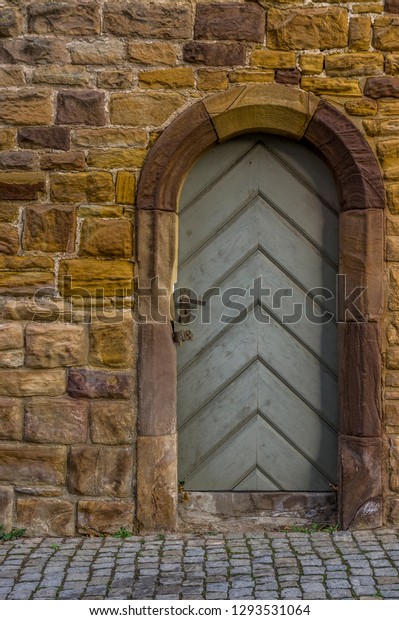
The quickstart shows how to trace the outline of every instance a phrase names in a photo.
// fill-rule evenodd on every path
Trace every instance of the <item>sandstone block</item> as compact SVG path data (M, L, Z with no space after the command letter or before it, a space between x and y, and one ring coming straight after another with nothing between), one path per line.
M84 446L86 447L72 447L70 452L69 473L69 490L74 493L96 496L127 497L131 495L131 483L133 463L132 447Z
M391 54L386 54L385 59L385 72L386 74L395 75L399 75L399 54L397 53L393 53Z
M13 516L14 494L14 490L12 486L5 486L1 485L0 488L0 522L4 528L5 531L8 532L12 529L13 523Z
M4 128L0 129L0 150L6 150L11 149L15 147L15 136L16 132L15 129L9 128Z
M222 39L243 40L263 43L265 35L265 12L261 6L252 3L242 4L233 3L219 4L197 4L194 34L195 38L200 39L211 39L209 40Z
M25 77L23 72L21 68L17 67L14 67L6 67L0 68L0 83L3 88L13 86L21 86L25 84Z
M272 49L290 50L313 49L325 49L346 47L348 39L348 15L346 9L333 7L311 8L303 8L281 9L273 8L269 9L267 19L267 37L268 47Z
M12 322L0 324L0 351L11 349L22 348L24 345L24 339L23 328L20 323Z
M398 0L385 0L384 7L385 12L394 13L396 14L399 13L399 5Z
M356 116L374 116L377 112L377 103L371 99L367 99L363 98L363 99L349 101L345 102L344 106L347 113Z
M317 54L304 54L300 56L299 61L300 69L304 75L316 75L320 74L323 70L324 66L324 56Z
M380 53L371 53L365 52L363 53L344 53L327 55L325 58L325 69L327 74L333 76L349 77L359 75L377 75L383 73L384 65L384 56Z
M199 69L198 72L197 81L198 89L203 91L222 90L227 89L228 85L227 73L224 71L217 71L205 69Z
M112 168L135 168L140 167L143 165L147 152L145 149L128 148L115 148L105 150L101 149L97 150L97 149L90 150L87 157L87 165L92 167L109 169Z
M15 36L21 33L22 27L22 17L20 12L13 9L13 8L1 6L0 11L0 37L10 37Z
M391 267L389 271L388 306L390 310L399 310L399 267Z
M78 532L81 534L113 534L120 530L122 527L130 531L133 529L134 503L128 502L104 501L88 500L90 501L78 501Z
M368 78L364 90L364 94L369 97L376 99L387 97L399 98L399 78L383 77L378 77L374 78Z
M300 84L301 80L301 74L300 70L296 69L277 69L275 78L277 83L292 85L296 85Z
M83 152L70 151L66 153L46 153L40 157L40 168L46 170L83 170L85 166L85 156Z
M317 95L330 95L361 96L361 91L358 80L345 78L335 78L313 77L304 76L301 81L301 87L305 90L310 91Z
M87 86L90 80L90 76L85 67L81 67L68 65L62 66L43 66L35 69L32 74L32 83L37 84L59 85L66 86Z
M214 43L208 42L195 41L184 44L183 48L183 60L186 62L200 64L210 66L228 66L237 65L241 66L245 65L245 46L240 43L226 43L218 42Z
M25 208L23 235L23 247L30 251L57 252L72 252L74 248L76 227L76 213L74 207L66 206L37 205Z
M106 71L102 71L98 74L97 79L97 85L99 88L114 89L127 89L131 87L133 79L133 75L131 70L110 70Z
M393 134L395 135L399 133L399 119L393 118L387 118L389 119L377 120L364 120L363 125L368 135L373 137L380 136L385 136Z
M22 440L23 434L24 415L23 408L23 401L19 399L5 398L0 398L0 440L9 440L18 441Z
M371 40L371 18L367 15L362 16L352 17L349 23L349 48L355 51L366 51L370 48Z
M264 83L273 82L275 77L275 72L271 70L264 70L245 69L234 71L229 73L229 81L232 83Z
M52 370L14 369L16 370L0 370L0 396L14 396L18 397L23 396L57 396L66 393L66 372L60 369Z
M67 453L66 447L45 446L22 444L18 445L0 444L0 479L6 482L11 482L14 484L38 484L61 485L65 483L66 475Z
M72 90L70 91L59 91L57 101L57 113L56 120L57 124L98 126L105 124L105 110L104 93L87 90Z
M69 444L84 443L87 441L88 429L88 405L87 401L80 401L75 399L57 398L36 398L28 401L26 406L25 427L24 439L30 442L45 443Z
M19 237L17 228L9 224L4 224L0 223L0 254L13 255L17 254L19 247Z
M0 154L0 170L12 169L17 170L31 170L37 168L38 162L38 157L36 153L13 151L2 151Z
M51 198L57 202L77 203L82 202L86 203L111 202L114 200L114 188L112 176L109 172L87 172L83 173L54 173L50 175L51 193Z
M7 351L0 351L0 368L18 368L24 365L24 349L12 349Z
M94 220L88 219L83 222L80 246L80 254L84 255L123 258L131 258L133 251L133 236L132 225L126 220Z
M133 406L131 402L105 401L93 401L90 405L90 418L91 438L93 443L98 444L118 445L125 444L132 444L135 438L135 414Z
M384 173L384 177L388 180L399 180L399 141L397 138L393 138L377 142L377 151Z
M170 3L166 4L154 2L147 4L136 1L126 4L109 3L105 4L104 20L104 31L116 35L144 38L167 39L189 39L192 35L192 17L191 8Z
M70 147L70 130L66 128L56 127L35 128L24 128L18 129L18 145L22 148L26 148L37 149L46 148L67 151Z
M99 260L92 258L81 258L79 259L70 259L62 260L60 265L59 276L60 290L62 295L66 297L73 296L79 296L88 297L92 295L99 297L102 295L114 297L118 297L132 294L133 284L133 264L125 260Z
M26 326L26 351L25 362L27 366L35 368L52 368L60 366L77 366L85 363L87 359L88 347L87 336L85 326L57 323L47 324L31 323Z
M89 361L92 366L107 366L116 368L132 366L133 360L133 329L132 322L126 320L122 323L114 323L110 324L104 323L92 323L90 327L90 352Z
M131 397L133 385L133 378L131 372L108 372L96 370L83 370L74 369L69 371L68 393L74 398L101 398L124 399Z
M77 129L73 131L73 144L78 147L88 148L101 147L129 147L147 144L147 133L143 130L139 129L109 128L101 129Z
M251 65L265 69L284 68L295 68L296 64L295 52L279 52L268 50L254 50L251 55Z
M52 113L51 94L47 91L20 90L15 92L4 92L0 94L0 122L13 125L43 125L50 124L52 119Z
M69 59L65 43L56 38L25 38L23 39L10 39L6 41L0 42L0 62L5 64L22 63L30 65L61 63L68 63Z
M399 16L394 15L377 16L374 22L373 46L377 49L388 52L399 51Z
M176 64L177 57L176 54L176 50L172 44L165 42L154 41L150 43L137 41L128 43L127 54L128 61L138 64L151 65L163 65L172 66Z
M177 67L175 68L163 69L159 69L151 71L142 71L137 75L142 86L146 86L153 89L170 88L176 89L179 88L190 88L194 87L195 83L193 71L190 67Z
M85 218L91 217L112 218L119 218L124 216L124 206L116 206L87 205L83 206L78 206L78 217Z
M68 46L71 56L72 63L84 65L108 65L119 64L123 62L125 54L125 46L120 40L102 40L98 39L93 43L82 42L78 41L72 43Z
M117 176L116 189L116 202L120 204L133 205L135 201L135 178L134 174L126 171L120 171Z
M386 358L386 367L390 370L398 370L399 368L399 347L391 347L387 349Z
M395 262L399 261L399 241L397 237L387 237L386 242L386 260Z
M58 499L37 497L28 497L26 498L18 498L16 502L17 522L18 527L26 529L27 535L56 536L73 536L75 533L75 516L74 503L70 501Z
M399 183L393 183L387 185L387 200L389 209L392 214L399 214Z
M0 192L3 200L35 200L41 197L45 190L45 181L43 173L29 172L24 173L20 172L0 173Z
M163 124L184 102L184 98L180 95L176 93L131 93L127 94L111 94L111 122L114 124L121 124L137 126L158 126Z
M100 33L100 23L99 8L97 4L93 2L87 3L81 3L76 5L65 2L60 2L44 3L38 2L29 5L28 10L28 24L29 32L33 32L38 34L77 35L92 35Z
M5 203L0 203L0 222L16 223L18 219L20 208L19 203L3 202Z
M0 256L0 293L4 294L21 295L27 295L34 294L38 289L54 287L53 261L49 258L34 256L25 257L21 256Z

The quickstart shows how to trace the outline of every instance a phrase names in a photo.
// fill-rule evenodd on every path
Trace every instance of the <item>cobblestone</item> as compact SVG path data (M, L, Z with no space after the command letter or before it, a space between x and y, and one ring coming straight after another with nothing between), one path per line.
M217 600L258 599L262 600L357 599L368 598L399 599L399 532L385 529L376 531L322 533L274 532L209 536L168 534L139 537L132 536L124 540L111 538L21 539L0 543L0 599L58 599L63 600L86 599L148 599L210 599Z

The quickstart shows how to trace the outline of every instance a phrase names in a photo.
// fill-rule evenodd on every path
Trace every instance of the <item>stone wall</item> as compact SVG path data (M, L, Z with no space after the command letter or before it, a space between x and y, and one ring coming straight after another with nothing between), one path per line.
M226 2L198 2L194 0L110 2L98 0L56 2L13 0L0 5L0 311L0 523L25 527L30 534L58 534L109 532L135 525L136 324L131 302L134 282L134 224L135 190L148 149L176 115L207 95L224 91L240 84L275 82L320 95L349 117L363 133L381 162L387 193L386 305L385 444L384 454L386 522L399 523L399 1L336 3L269 0Z

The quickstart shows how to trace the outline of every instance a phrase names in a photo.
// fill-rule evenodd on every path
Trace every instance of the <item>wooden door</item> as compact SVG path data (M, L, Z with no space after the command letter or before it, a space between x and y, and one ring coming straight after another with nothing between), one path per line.
M333 178L324 163L305 146L277 136L252 134L234 139L207 152L193 167L183 187L179 209L179 262L177 287L191 288L206 304L193 311L196 320L180 328L192 330L195 339L178 347L178 420L179 476L188 490L254 490L328 491L330 483L336 483L337 455L337 328L335 320L335 291L338 266L338 200Z

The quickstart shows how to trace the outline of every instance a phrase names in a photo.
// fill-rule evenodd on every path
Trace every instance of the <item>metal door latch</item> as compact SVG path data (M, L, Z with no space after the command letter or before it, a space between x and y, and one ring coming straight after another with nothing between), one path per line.
M183 344L181 343L187 341L191 341L194 339L194 335L192 331L190 330L180 330L178 331L174 331L173 334L173 341L180 345Z

